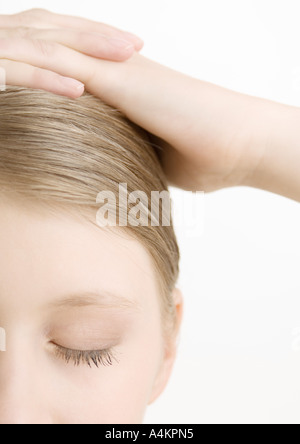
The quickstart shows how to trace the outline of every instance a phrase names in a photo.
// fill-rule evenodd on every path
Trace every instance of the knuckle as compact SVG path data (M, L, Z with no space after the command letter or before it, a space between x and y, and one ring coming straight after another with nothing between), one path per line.
M14 36L22 38L29 38L33 37L34 33L34 29L28 26L19 26L14 29Z
M19 26L24 26L29 25L29 21L27 16L22 13L18 13L20 14L16 14L15 17L16 24Z
M43 18L48 12L47 10L39 8L31 8L33 9L26 10L16 14L15 15L16 20L19 25L24 26L33 24L34 21L38 18Z
M32 8L30 9L26 12L37 15L43 14L48 12L49 11L43 8Z
M20 16L27 17L34 17L44 15L48 13L49 12L45 9L41 8L32 8L27 10L26 10L19 13Z
M34 40L32 40L33 43L35 48L38 52L40 54L45 58L47 59L53 57L55 51L56 45L52 42L47 41L38 39Z

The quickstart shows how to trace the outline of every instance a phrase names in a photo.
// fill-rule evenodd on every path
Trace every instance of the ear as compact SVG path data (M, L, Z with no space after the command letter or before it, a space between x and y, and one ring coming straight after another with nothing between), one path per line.
M166 345L165 351L159 372L155 380L150 399L149 404L153 403L162 393L166 387L171 375L172 371L175 361L177 353L177 346L183 315L183 297L181 291L177 288L175 288L172 294L175 303L177 323L176 328L172 336Z

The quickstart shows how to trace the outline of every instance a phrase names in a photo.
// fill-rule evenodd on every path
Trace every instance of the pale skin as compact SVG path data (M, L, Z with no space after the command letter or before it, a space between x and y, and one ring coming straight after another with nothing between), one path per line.
M123 232L108 232L90 224L82 216L70 215L58 210L56 215L50 216L36 208L2 196L0 204L0 319L7 336L6 352L0 354L0 424L128 424L141 423L148 405L160 395L168 381L176 354L176 331L167 338L163 331L160 313L160 292L150 257L141 244ZM90 357L90 366L81 360L77 367L73 357L67 363L66 350L75 358L81 350L88 356L91 350L100 355L105 365L98 362L98 369ZM174 290L173 294L179 325L182 314L182 299L179 290ZM107 365L110 358L113 365ZM111 350L104 354L102 350Z
M0 223L1 249L9 259L0 263L0 282L3 296L0 301L5 323L10 339L10 350L0 357L0 422L13 422L87 423L98 422L141 422L147 404L157 398L166 384L174 361L174 343L169 344L168 353L163 353L164 344L159 317L158 295L148 258L139 245L129 240L125 250L131 255L138 255L146 273L132 290L128 276L138 272L125 253L109 268L109 253L97 256L94 245L104 245L118 253L120 248L119 237L108 237L102 232L97 234L73 220L39 218L33 210L18 214L18 227L14 222L13 211L17 211L10 201L2 202ZM130 119L153 134L153 141L162 148L161 159L169 183L186 190L213 191L226 187L245 186L260 188L300 202L300 176L298 172L300 161L299 109L231 91L180 73L147 59L138 53L144 44L136 37L126 35L132 46L108 48L106 33L120 37L119 31L105 25L78 18L62 16L38 9L11 16L0 16L0 67L5 68L7 84L42 89L76 99L83 94L84 89L121 110ZM104 336L104 330L88 344L72 332L83 327L84 322L92 323L95 309L83 308L69 311L64 320L63 311L49 312L44 304L57 300L59 294L79 290L87 279L109 290L116 266L120 267L122 288L127 288L126 294L141 300L143 307L129 333L123 332L123 363L101 369L85 367L75 368L70 364L54 361L44 327L63 324L66 328L57 333L63 346L80 350L98 347L99 336ZM69 270L68 279L49 280L49 274L61 276L55 260L55 246L61 249L60 254L68 261L70 257L91 257L86 270L78 269L76 262ZM48 383L50 387L43 400L35 389L36 403L30 403L31 381L37 381L37 387L43 387ZM91 273L95 260L103 266L103 280L99 281ZM182 313L182 299L179 291L175 289L173 295L179 320ZM137 384L129 378L142 364L144 357L147 364ZM58 245L49 241L59 232L64 239L65 232L70 233L70 238ZM43 366L45 380L36 372L36 378L31 378L36 360ZM13 256L9 239L17 239L23 246L23 250L15 249ZM108 398L105 406L95 393L104 393ZM62 77L79 81L81 85L62 82ZM71 243L82 236L86 241L85 245ZM121 387L119 379L123 372L127 388ZM70 330L77 345L64 335ZM44 249L40 253L36 246L40 239ZM41 256L43 260L37 273L36 264ZM112 402L109 393L120 393ZM20 273L19 279L8 279L15 275L17 269ZM75 277L77 282L76 288L69 288ZM19 354L29 357L19 363ZM149 287L145 292L145 280L148 275ZM82 384L87 373L91 382ZM70 327L65 320L70 318L73 322ZM124 322L115 321L116 329ZM147 330L138 329L146 322ZM28 229L20 232L20 225ZM60 397L61 389L66 396ZM104 316L99 309L99 318Z
M83 94L83 89L62 87L59 80L62 75L77 80L84 84L87 91L103 99L109 104L118 108L133 121L152 133L154 141L164 148L161 156L163 165L170 184L188 190L211 191L234 186L248 186L264 189L300 201L300 177L298 167L300 163L299 130L300 109L234 92L180 73L147 59L138 53L144 44L133 36L134 47L129 50L114 49L110 61L107 47L103 50L103 33L107 26L87 20L63 16L39 9L35 9L11 16L0 16L0 66L6 70L8 84L44 89L75 98ZM123 62L111 61L117 58Z

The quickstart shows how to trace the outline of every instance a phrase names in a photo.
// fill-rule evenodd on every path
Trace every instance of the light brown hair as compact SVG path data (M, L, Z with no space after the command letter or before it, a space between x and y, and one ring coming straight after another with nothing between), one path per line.
M138 190L144 191L150 200L152 191L160 191L167 190L167 184L155 149L151 144L148 133L130 121L119 111L107 105L97 98L87 93L75 100L38 90L8 86L5 91L0 92L0 187L1 193L10 193L21 198L23 202L30 201L38 203L47 207L80 209L83 213L92 210L95 216L99 206L95 201L100 190L109 190L118 195L119 183L127 183L129 193ZM179 269L179 251L172 225L154 227L150 226L133 227L129 226L124 229L141 242L150 254L161 286L163 312L172 320L175 320L175 311L171 293L177 281Z

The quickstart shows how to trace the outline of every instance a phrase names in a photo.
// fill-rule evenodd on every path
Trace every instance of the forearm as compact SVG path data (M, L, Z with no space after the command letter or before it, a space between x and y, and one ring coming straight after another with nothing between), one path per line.
M276 193L300 202L300 108L284 105L262 99L260 109L257 115L257 138L256 143L261 145L261 159L253 173L248 178L245 184L246 185Z
M104 61L97 61L94 76L87 86L89 91L120 110L131 120L159 138L161 161L169 183L175 186L188 190L214 191L221 188L244 185L264 189L300 201L300 129L300 109L232 91L188 76L161 65L136 53L130 60L120 64Z

